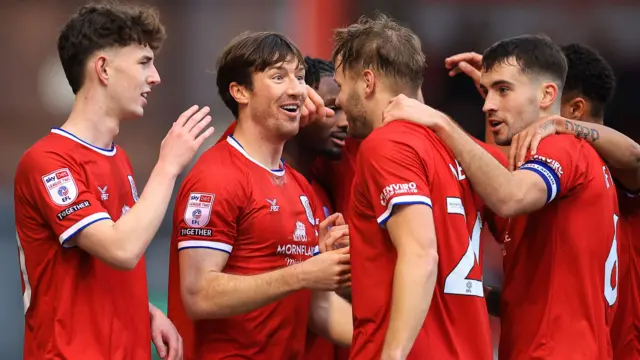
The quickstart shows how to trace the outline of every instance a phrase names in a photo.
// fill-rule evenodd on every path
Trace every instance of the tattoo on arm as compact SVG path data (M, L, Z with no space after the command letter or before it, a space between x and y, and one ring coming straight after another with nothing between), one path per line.
M565 130L570 132L575 133L576 137L584 139L588 141L595 142L599 139L600 136L598 131L592 128L578 124L572 121L568 120L565 123Z
M550 128L554 127L555 125L552 120L547 120L542 124L540 129L543 131L545 131L549 129Z

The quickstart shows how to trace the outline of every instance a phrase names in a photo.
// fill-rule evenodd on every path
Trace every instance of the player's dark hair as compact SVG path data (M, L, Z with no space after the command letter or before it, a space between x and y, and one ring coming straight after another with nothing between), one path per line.
M560 90L562 90L565 80L567 72L567 62L559 46L553 43L549 37L541 35L524 35L503 40L496 43L487 49L483 54L482 67L484 71L491 71L496 65L503 64L513 61L519 66L522 72L526 74L548 76L557 84Z
M64 26L59 35L57 45L59 55L62 66L72 91L76 94L84 84L84 71L88 58L97 51L113 47L125 47L135 43L147 46L155 52L159 50L166 36L164 27L161 23L157 9L147 6L112 3L104 4L91 4L80 7L71 17Z
M605 108L612 98L616 84L616 79L613 70L607 61L595 50L585 45L577 43L572 43L561 47L568 64L568 68L563 95L563 101L571 99L578 96L582 96L591 101L591 116L598 117L603 116Z
M297 61L299 67L304 67L305 63L302 54L293 42L283 35L272 32L245 32L233 39L224 50L217 63L217 77L216 82L220 97L236 118L238 117L239 107L229 90L230 84L234 82L251 90L252 86L252 73L262 72L271 66L287 61Z
M355 23L345 28L336 29L334 35L334 46L332 59L337 68L341 66L345 74L354 71L369 69L379 72L389 79L394 80L393 85L397 87L398 92L405 90L418 91L422 84L425 65L425 56L421 49L420 39L409 29L400 25L389 17L383 14L377 14L373 19L363 16Z
M334 66L332 62L317 58L312 58L307 55L304 59L306 65L305 80L306 84L313 88L317 90L319 86L321 78L329 76L333 76L335 72Z

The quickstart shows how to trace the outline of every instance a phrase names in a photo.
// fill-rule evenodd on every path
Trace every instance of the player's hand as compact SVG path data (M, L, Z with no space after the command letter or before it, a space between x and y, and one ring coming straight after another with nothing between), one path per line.
M168 360L181 360L183 357L183 341L177 330L171 321L158 309L150 305L151 325L151 331L152 341L156 348L159 357Z
M445 67L450 70L448 75L451 77L455 76L460 73L464 73L473 80L476 87L483 98L485 97L484 93L481 89L479 84L480 82L482 62L482 55L474 52L467 52L454 55L445 59Z
M320 96L313 88L307 85L307 96L304 105L302 109L300 121L300 127L303 127L314 121L322 121L328 117L333 117L335 114L333 110L325 106L323 99Z
M448 118L442 113L415 99L409 98L403 94L400 94L392 99L388 105L383 111L383 123L387 123L396 120L406 120L434 129L440 127L444 121L448 121Z
M557 121L564 119L559 116L554 115L546 117L542 117L524 130L515 135L512 140L509 155L509 170L513 171L522 166L529 152L531 155L535 155L539 144L542 139L557 132Z
M349 229L345 222L342 214L338 213L334 213L321 222L319 226L319 247L321 253L349 246Z
M322 291L333 291L338 289L351 287L350 260L349 247L339 249L330 251L314 256L300 264L300 272L301 278L304 288Z
M210 108L206 106L200 109L197 105L194 105L179 116L162 142L158 164L162 166L172 175L176 176L180 174L193 158L200 147L206 139L212 135L214 131L213 127L205 128L211 121L209 114Z

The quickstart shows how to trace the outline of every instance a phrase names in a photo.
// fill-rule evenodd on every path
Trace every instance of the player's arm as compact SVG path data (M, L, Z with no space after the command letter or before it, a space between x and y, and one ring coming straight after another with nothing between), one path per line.
M197 112L197 107L192 107L180 116L164 140L161 148L160 157L138 201L129 212L113 223L110 218L88 224L75 235L71 243L79 247L108 264L114 267L122 269L133 269L146 250L157 231L166 212L177 177L192 158L205 139L213 133L213 128L209 128L204 134L198 135L211 120L208 114L210 108L206 107Z
M387 130L375 133L361 145L357 161L357 185L353 190L367 197L375 212L379 226L387 229L397 254L392 288L390 317L383 348L383 358L404 358L409 352L424 321L432 299L437 273L438 259L435 232L431 207L430 190L427 180L429 170L415 146L423 141L415 134L415 129L403 127L392 127Z
M229 257L228 253L211 249L195 248L182 248L179 255L181 288L183 302L187 312L192 319L205 319L224 318L249 312L276 301L293 292L306 287L304 273L301 269L301 264L262 274L249 276L227 274L222 272Z
M510 172L503 166L490 154L469 137L445 115L441 114L439 126L435 129L439 136L451 150L463 168L475 191L498 216L505 217L511 217L535 211L541 208L555 197L556 189L551 187L544 178L553 177L546 168L539 170L535 167L530 171L524 169ZM551 182L556 179L546 179Z
M390 318L383 348L383 358L402 359L407 356L424 321L431 303L437 276L438 261L437 246L432 210L429 206L422 204L402 205L395 207L393 216L389 219L386 225L391 239L397 251L397 260L394 274Z
M560 118L555 118L556 132L568 134L584 139L589 143L611 168L612 176L627 189L632 190L640 190L640 145L625 135L611 128L598 124Z
M235 244L237 222L244 212L243 205L247 196L242 183L202 175L201 181L192 184L188 178L183 185L177 206L177 213L186 215L176 218L173 231L177 232L179 256L181 292L183 303L189 316L194 319L224 318L249 312L280 299L293 292L304 288L328 290L335 290L339 284L335 282L336 278L342 279L338 272L348 272L349 264L348 248L323 253L304 262L277 270L257 275L236 275L223 272ZM191 217L194 209L201 209L201 215L196 221L198 227L192 228L195 219ZM206 201L201 200L204 194L210 194L215 194L215 200L209 195Z
M334 292L316 291L312 293L311 306L309 318L309 328L315 333L330 340L339 346L346 347L350 346L353 333L352 306L346 300L339 296Z

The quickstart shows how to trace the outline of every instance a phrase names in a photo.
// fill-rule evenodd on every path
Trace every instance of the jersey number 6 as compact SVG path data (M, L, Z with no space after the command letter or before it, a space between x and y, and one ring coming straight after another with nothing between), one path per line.
M612 244L606 261L604 274L605 278L604 295L609 306L613 306L617 300L618 288L618 269L617 236L617 225L619 217L615 214L613 215L614 227L614 234Z

